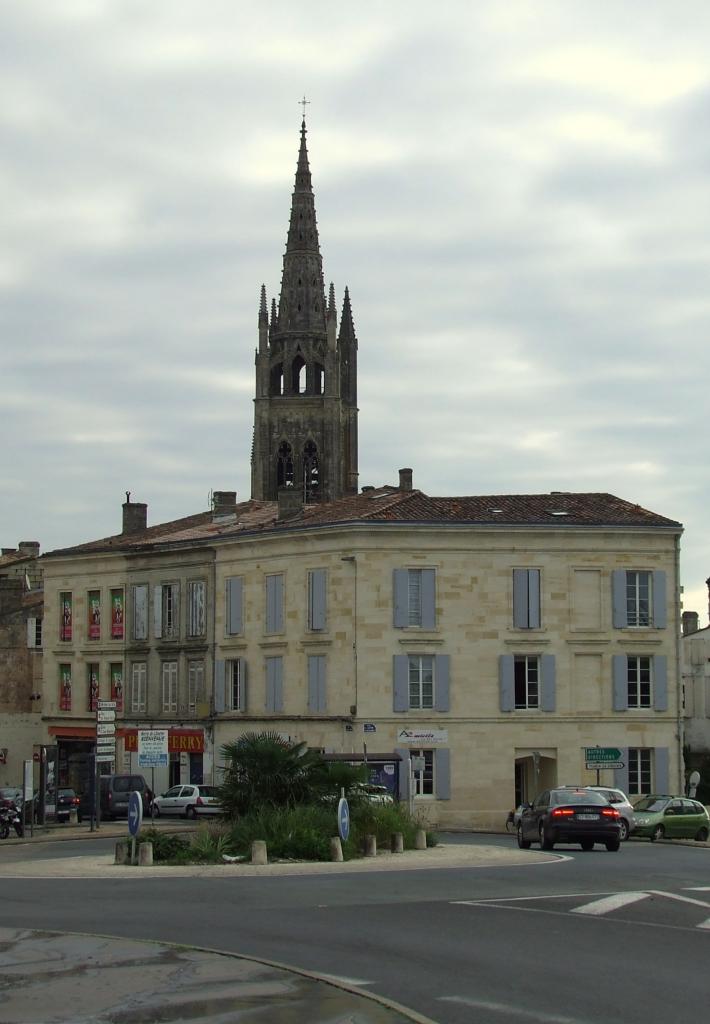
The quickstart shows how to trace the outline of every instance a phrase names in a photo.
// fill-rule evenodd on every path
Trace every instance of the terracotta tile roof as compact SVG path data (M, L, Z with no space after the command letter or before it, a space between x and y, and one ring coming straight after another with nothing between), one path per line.
M43 557L116 551L126 554L169 545L197 543L204 544L245 534L359 522L376 523L446 524L499 526L602 527L662 528L680 530L682 524L607 493L554 492L547 494L431 497L418 490L404 491L386 486L346 497L332 503L307 505L294 517L279 522L277 502L247 501L234 505L234 513L215 519L210 511L150 527L131 535L121 534L72 547L46 553Z

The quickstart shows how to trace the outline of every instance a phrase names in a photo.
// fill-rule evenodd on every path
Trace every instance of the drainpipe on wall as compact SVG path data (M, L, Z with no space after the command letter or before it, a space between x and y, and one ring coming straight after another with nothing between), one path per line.
M680 611L681 601L680 578L680 536L676 534L675 541L675 607L674 618L676 669L676 694L677 716L676 720L678 752L678 786L676 792L685 793L684 764L683 747L684 749L682 702L681 649Z

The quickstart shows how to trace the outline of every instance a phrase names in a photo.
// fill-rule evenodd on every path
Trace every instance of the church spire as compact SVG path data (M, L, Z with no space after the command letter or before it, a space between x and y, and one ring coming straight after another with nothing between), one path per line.
M316 219L314 199L306 142L306 124L302 120L300 145L285 253L283 259L283 268L278 320L280 332L288 333L301 332L325 334L325 293Z

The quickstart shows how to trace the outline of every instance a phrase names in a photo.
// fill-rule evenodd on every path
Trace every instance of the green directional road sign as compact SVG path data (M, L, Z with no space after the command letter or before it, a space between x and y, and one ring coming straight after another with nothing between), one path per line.
M598 760L603 762L616 761L621 759L622 755L622 751L618 748L604 747L597 746L593 747L584 747L585 760Z

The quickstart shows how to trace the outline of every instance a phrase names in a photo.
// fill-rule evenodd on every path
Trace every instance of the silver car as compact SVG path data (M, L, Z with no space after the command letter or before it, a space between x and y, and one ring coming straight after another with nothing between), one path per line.
M621 816L621 829L620 838L622 841L626 840L636 827L635 811L626 794L621 790L613 787L599 786L592 785L584 788L596 791L602 794L608 802L618 810Z
M153 800L153 811L154 817L173 815L195 818L202 815L213 814L222 814L222 809L218 797L218 788L211 785L182 784L174 786Z

